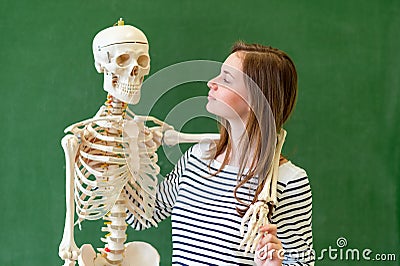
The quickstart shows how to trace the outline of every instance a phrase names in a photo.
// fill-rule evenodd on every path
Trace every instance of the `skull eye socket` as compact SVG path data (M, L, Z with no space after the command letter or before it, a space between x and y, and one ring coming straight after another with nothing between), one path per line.
M137 61L139 66L144 67L144 68L148 66L149 62L149 60L148 56L144 55L142 55L138 57Z
M129 64L130 60L130 55L128 54L123 54L119 56L118 56L116 60L117 65L119 65L121 67L127 66Z

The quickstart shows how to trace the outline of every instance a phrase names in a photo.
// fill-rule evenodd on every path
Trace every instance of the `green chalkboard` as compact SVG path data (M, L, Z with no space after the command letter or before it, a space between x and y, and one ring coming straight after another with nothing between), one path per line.
M93 65L91 43L95 34L123 17L126 23L136 26L145 32L150 42L151 68L149 83L142 92L143 104L133 108L136 113L148 111L155 116L173 123L172 110L181 103L199 96L199 105L208 91L204 80L192 80L165 91L162 83L150 83L151 77L177 63L193 60L224 61L233 42L239 39L274 46L286 51L296 63L299 75L299 95L295 112L286 126L288 136L284 148L284 154L295 163L305 168L309 175L313 193L313 224L314 246L318 258L317 265L384 265L375 260L375 254L396 254L396 261L386 261L385 265L400 265L400 193L399 189L400 169L400 105L400 2L396 0L350 0L328 1L307 0L297 1L284 0L248 1L103 1L53 1L3 0L0 11L0 49L1 67L0 76L2 100L0 107L1 132L0 159L1 176L0 199L2 203L0 265L62 265L57 253L63 230L65 210L65 163L60 141L64 134L63 129L72 123L92 117L107 97L102 88L102 75L97 73ZM150 243L158 249L163 265L171 265L171 247L170 220L166 220L157 227L142 232L128 231L129 241L142 240ZM202 111L188 120L183 119L175 126L186 132L216 132L215 120ZM82 223L82 231L76 230L76 241L79 246L86 242L100 248L102 220ZM169 149L160 150L160 164L163 176L172 169L175 158L169 159ZM362 257L357 261L344 255L349 249L372 250L370 262ZM146 99L155 99L160 89L163 93L150 108L144 104ZM338 238L344 238L348 245L338 247ZM213 69L204 70L204 77L212 77ZM321 253L329 248L337 249L336 254Z

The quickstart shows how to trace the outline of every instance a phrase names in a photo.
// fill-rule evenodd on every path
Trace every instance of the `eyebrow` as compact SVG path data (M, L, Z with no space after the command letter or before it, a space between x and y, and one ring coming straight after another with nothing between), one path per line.
M233 79L235 78L229 71L225 70L223 70L223 73L230 75Z

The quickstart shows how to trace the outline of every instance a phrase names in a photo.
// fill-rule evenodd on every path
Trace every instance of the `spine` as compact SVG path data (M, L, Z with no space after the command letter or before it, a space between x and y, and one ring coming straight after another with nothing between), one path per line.
M127 238L126 233L127 225L125 221L127 216L126 211L125 199L123 195L124 194L120 194L115 204L111 209L109 213L103 218L105 221L105 227L101 228L103 232L108 232L105 237L100 239L105 243L105 247L102 249L98 249L106 259L111 265L119 265L123 262L125 249L125 242ZM120 115L125 116L127 105L126 103L122 102L110 95L108 95L107 100L105 104L107 108L107 115ZM118 129L116 133L108 132L110 134L121 134ZM108 131L112 131L110 128Z
M108 214L103 218L106 222L103 224L107 225L101 229L104 232L109 232L104 236L106 237L101 239L105 244L105 249L98 249L111 265L117 265L122 263L124 257L126 234L127 225L125 221L126 217L126 209L124 197L120 194L119 198Z

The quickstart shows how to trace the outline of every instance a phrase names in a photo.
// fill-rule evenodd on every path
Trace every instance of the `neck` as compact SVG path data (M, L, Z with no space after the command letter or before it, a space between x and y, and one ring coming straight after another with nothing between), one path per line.
M243 121L229 121L231 132L230 131L230 136L232 147L232 148L237 147L238 147L239 143L241 137L245 131L245 125Z
M229 121L230 127L230 135L229 137L231 141L231 152L229 158L229 164L234 165L239 165L240 163L241 150L239 146L241 137L245 133L246 129L246 125L245 122L240 119L238 120Z
M125 116L125 113L128 105L127 104L127 103L121 101L109 94L107 96L107 100L105 103L106 108L107 106L107 111L109 115L120 115Z

